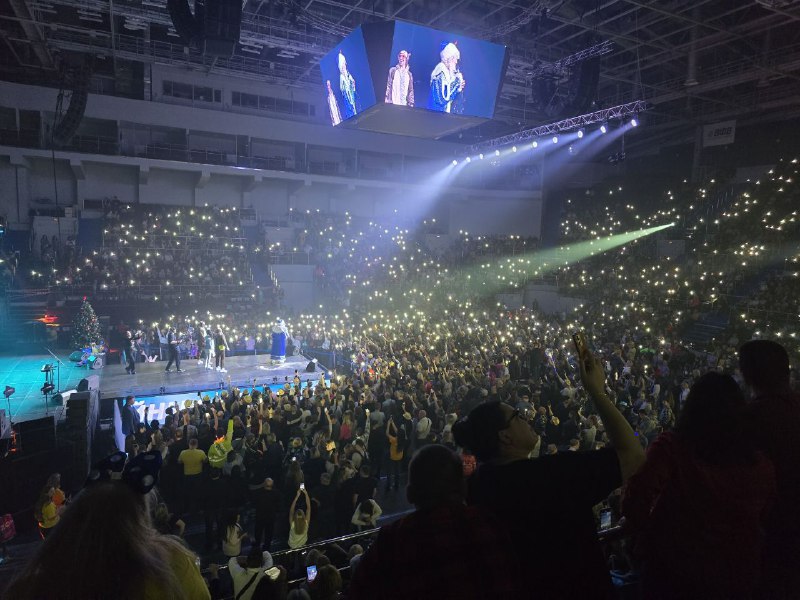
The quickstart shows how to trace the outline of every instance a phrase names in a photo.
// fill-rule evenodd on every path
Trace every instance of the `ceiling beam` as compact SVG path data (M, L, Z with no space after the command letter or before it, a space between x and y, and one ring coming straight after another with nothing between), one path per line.
M55 69L55 64L51 55L47 49L45 39L41 31L33 22L32 16L24 0L9 0L9 3L15 16L20 19L21 26L25 34L30 41L34 52L44 68L49 69Z

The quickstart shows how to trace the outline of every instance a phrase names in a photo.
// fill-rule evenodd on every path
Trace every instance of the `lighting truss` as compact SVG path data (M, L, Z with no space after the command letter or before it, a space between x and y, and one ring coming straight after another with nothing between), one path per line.
M500 38L530 23L536 16L549 9L549 2L545 1L536 0L530 6L526 8L517 16L504 22L500 25L492 29L485 32L483 36L493 39Z
M537 66L528 74L534 78L544 75L560 75L564 73L569 66L590 58L601 56L610 53L613 49L613 41L607 40L600 43L572 54L552 63L545 63Z
M647 102L642 100L638 100L629 103L608 108L545 125L492 139L470 147L469 151L477 151L481 149L523 142L543 136L571 130L596 123L609 121L615 119L623 119L645 111L648 107Z

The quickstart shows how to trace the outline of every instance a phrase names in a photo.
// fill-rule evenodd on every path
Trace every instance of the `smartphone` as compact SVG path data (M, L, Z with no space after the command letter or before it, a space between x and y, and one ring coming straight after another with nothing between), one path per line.
M612 513L611 509L607 509L600 512L600 528L604 530L611 527Z
M312 565L307 567L307 580L309 583L314 581L317 575L317 569L316 565Z
M299 488L301 490L305 490L305 486L304 483L300 483Z
M272 581L276 581L278 578L280 574L280 569L277 567L270 567L272 568L266 570L265 573L268 578Z
M588 349L586 341L585 333L582 331L578 331L573 334L573 340L579 357L582 358L584 354Z

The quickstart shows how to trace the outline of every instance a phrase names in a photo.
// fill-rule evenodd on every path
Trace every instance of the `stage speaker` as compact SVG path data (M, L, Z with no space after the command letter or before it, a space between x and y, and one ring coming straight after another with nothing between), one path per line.
M242 0L206 0L204 7L203 24L204 37L203 42L203 51L206 56L215 56L228 58L232 56L239 41L240 35L242 12Z
M202 3L196 3L198 15L196 16L192 14L191 9L187 0L167 0L167 8L176 31L186 45L195 45L201 35L201 28L198 24L200 17Z
M81 380L78 385L77 390L79 392L91 390L99 390L99 376L95 375L91 375Z
M91 64L88 60L78 65L74 65L66 69L65 83L61 90L70 92L69 105L62 115L57 115L52 134L53 142L60 145L67 145L77 131L83 118L88 98L88 92L92 69Z
M99 415L99 420L113 420L114 416L114 406L115 398L100 398Z
M313 360L309 362L305 370L306 372L311 373L315 372L317 363L317 359L313 359Z
M55 432L55 422L53 416L18 423L18 427L22 451L27 454L54 450L56 445Z
M105 356L91 355L87 360L87 364L89 368L93 370L103 368L105 363Z
M599 82L600 70L600 63L598 58L591 58L582 62L577 76L570 81L570 91L568 103L566 107L570 114L581 114L589 111L592 103L595 99Z

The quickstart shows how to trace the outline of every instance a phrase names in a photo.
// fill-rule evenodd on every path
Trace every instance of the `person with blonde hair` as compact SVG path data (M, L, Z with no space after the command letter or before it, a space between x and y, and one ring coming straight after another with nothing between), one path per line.
M462 55L455 43L450 42L444 45L440 53L441 62L438 63L431 74L430 81L430 89L429 110L451 113L453 101L464 91L466 82L457 65Z
M338 56L337 62L340 73L340 90L343 101L343 109L340 114L344 120L351 117L358 113L358 97L356 87L356 82L352 75L348 70L346 58L340 49Z
M200 574L197 557L176 537L160 534L153 528L150 517L150 491L158 476L143 466L143 459L155 460L156 452L137 456L121 480L96 481L87 487L66 507L58 525L5 591L4 598L12 600L111 598L118 600L145 600L165 598L184 600L210 600L210 594Z
M61 477L60 473L54 473L49 476L45 486L45 489L53 488L54 492L53 499L54 504L58 507L60 507L66 503L66 496L61 487Z
M35 505L34 514L37 520L42 539L46 539L53 529L59 523L62 507L55 504L56 491L54 487L45 487L42 491Z
M290 508L289 515L289 534L288 545L290 549L300 548L308 543L308 534L311 517L311 505L310 498L306 490L304 485L301 485L296 494ZM301 509L297 509L297 502L300 497L301 493L304 495L306 508L305 511Z

